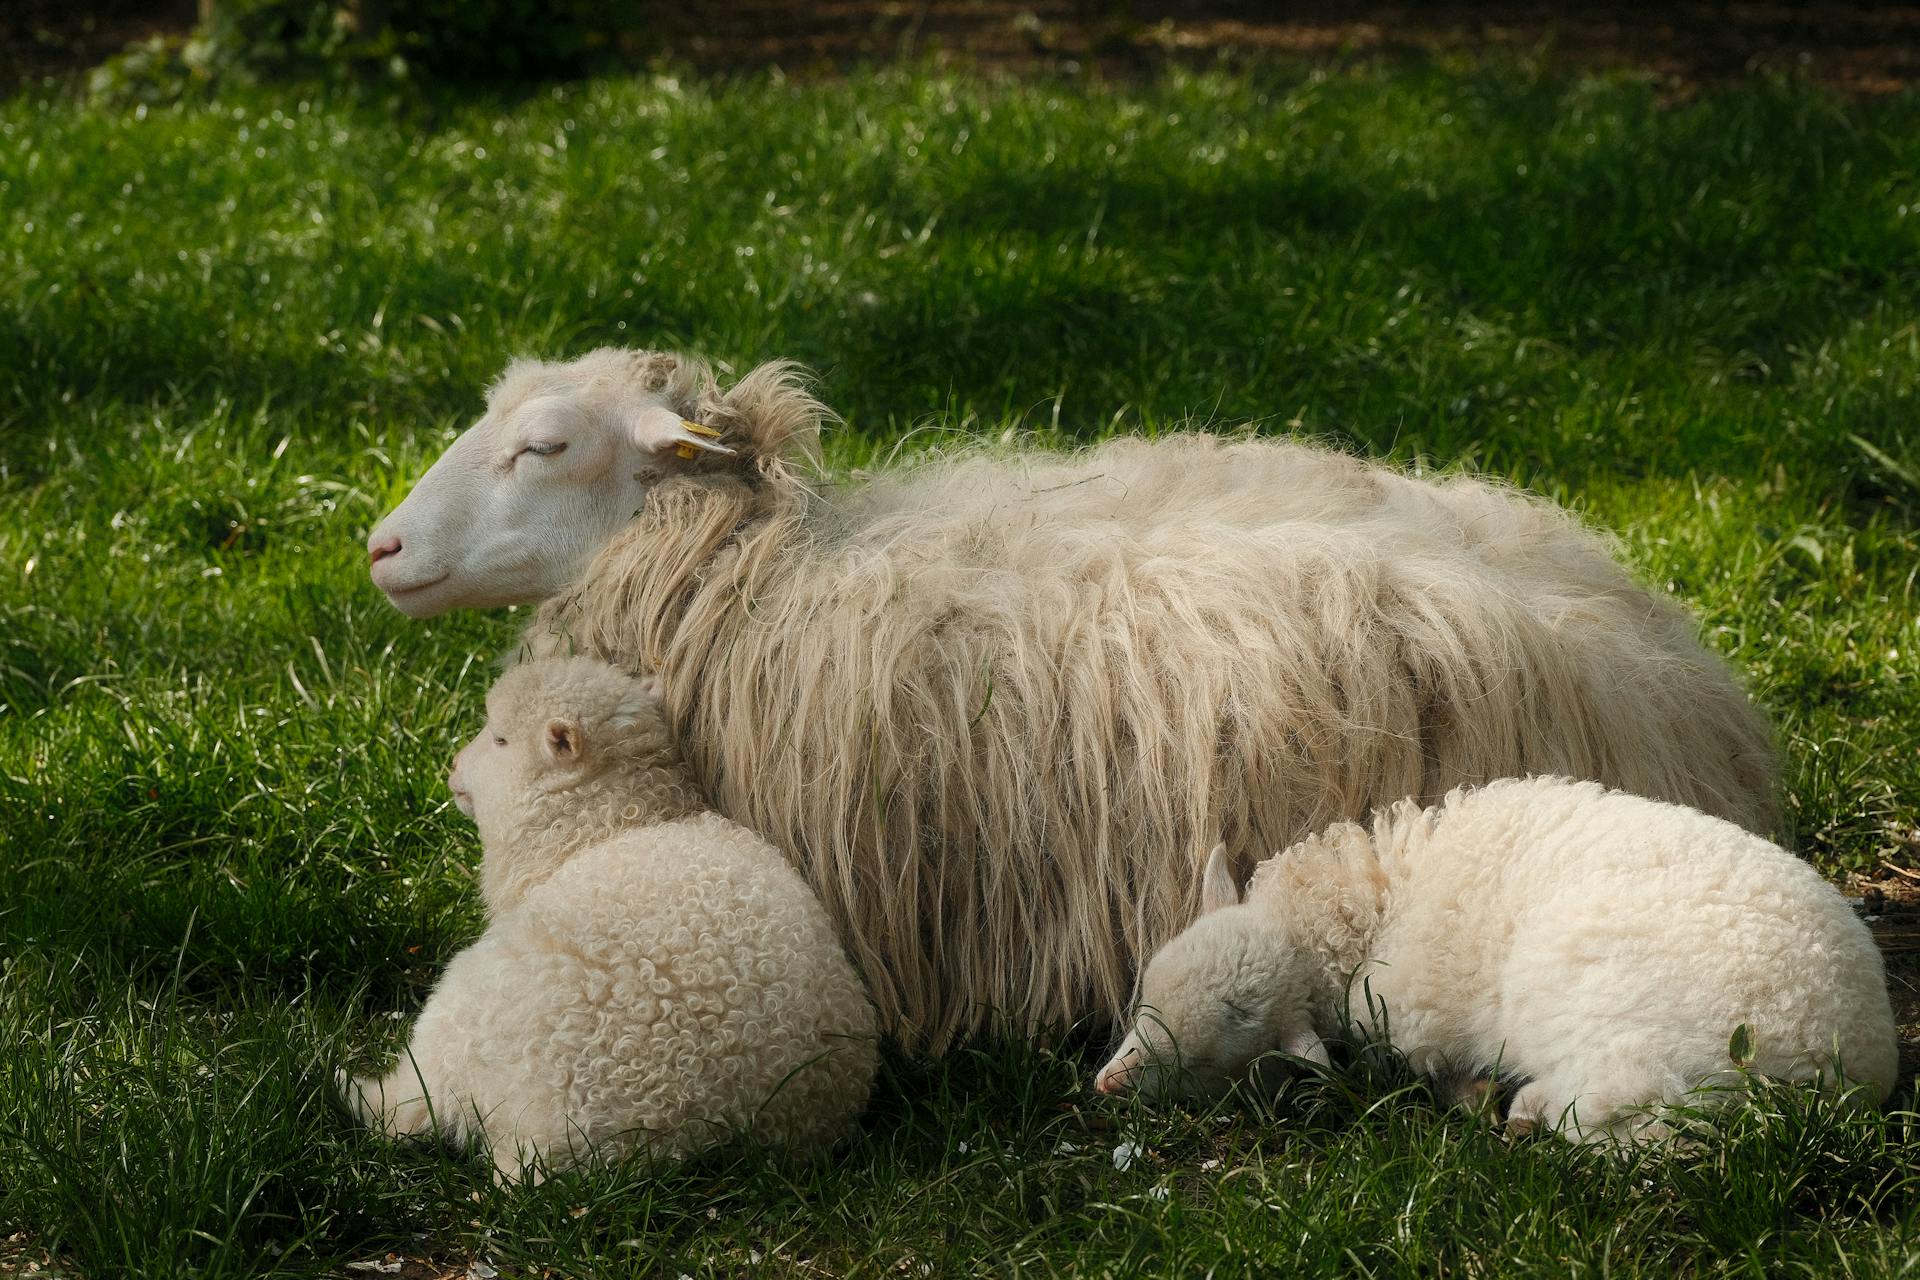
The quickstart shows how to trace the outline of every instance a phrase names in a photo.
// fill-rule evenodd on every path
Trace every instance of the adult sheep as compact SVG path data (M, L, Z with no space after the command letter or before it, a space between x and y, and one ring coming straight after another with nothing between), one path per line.
M1137 964L1193 917L1197 865L1219 838L1239 873L1311 831L1409 796L1432 802L1457 786L1519 774L1564 774L1699 808L1764 834L1774 826L1775 761L1764 721L1682 611L1633 583L1599 537L1553 506L1475 479L1426 480L1296 442L1190 435L1117 439L1078 453L960 451L841 485L809 478L824 412L792 365L764 365L723 390L706 364L682 356L604 349L567 363L515 362L491 390L486 411L370 536L374 580L407 614L543 601L522 642L526 653L584 652L663 677L670 719L715 807L785 849L818 893L867 979L882 1025L908 1046L932 1052L998 1016L1020 1031L1124 1014Z

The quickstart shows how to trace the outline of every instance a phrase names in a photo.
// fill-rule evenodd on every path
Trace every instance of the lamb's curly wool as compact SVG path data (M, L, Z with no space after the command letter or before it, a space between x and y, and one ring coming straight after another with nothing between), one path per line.
M483 885L493 918L483 937L453 959L418 1021L408 1050L384 1080L360 1082L346 1093L363 1117L395 1135L438 1129L460 1140L485 1141L502 1173L519 1177L530 1160L561 1164L590 1151L615 1154L643 1142L654 1157L682 1156L738 1132L778 1145L820 1144L842 1135L864 1106L876 1066L873 1012L813 893L775 850L740 826L695 806L695 791L670 746L656 704L633 693L634 680L586 658L524 665L504 677L490 702L489 732L462 753L519 750L519 730L567 724L586 755L581 769L522 767L523 789L508 797L473 797L486 845Z
M525 637L537 651L584 651L664 676L667 705L701 784L719 808L785 848L819 894L867 976L884 1025L908 1045L936 1049L998 1012L1027 1031L1125 1011L1137 962L1191 917L1195 865L1220 832L1240 867L1318 827L1408 795L1434 799L1458 784L1538 771L1573 774L1692 804L1760 831L1773 826L1774 758L1765 724L1682 611L1631 582L1600 539L1557 508L1475 479L1424 480L1298 443L1188 435L1112 441L1079 454L963 454L916 463L836 491L803 482L818 412L787 369L750 374L736 403L698 369L685 408L722 425L738 454L665 481L572 590L547 602Z
M1773 1079L1862 1086L1865 1098L1883 1101L1897 1077L1897 1044L1882 962L1869 930L1812 867L1762 838L1694 810L1609 791L1595 783L1538 777L1454 792L1432 809L1405 801L1375 816L1370 828L1340 823L1261 864L1242 904L1205 914L1149 965L1142 1002L1153 1006L1103 1075L1103 1083L1160 1073L1149 1061L1189 1057L1227 1071L1295 1036L1303 1013L1318 1034L1390 1039L1415 1069L1455 1082L1492 1072L1523 1083L1510 1102L1511 1121L1560 1128L1570 1136L1659 1137L1660 1121L1644 1108L1683 1100L1694 1089L1739 1083L1738 1065ZM1730 1058L1735 1031L1746 1027L1751 1061ZM1256 1031L1236 1052L1220 1052L1242 1023Z

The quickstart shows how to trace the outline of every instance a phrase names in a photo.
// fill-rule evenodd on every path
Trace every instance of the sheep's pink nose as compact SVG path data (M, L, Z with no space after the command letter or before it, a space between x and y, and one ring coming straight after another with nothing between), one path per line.
M1129 1073L1117 1070L1108 1070L1098 1077L1095 1085L1096 1091L1104 1095L1121 1095L1128 1091Z
M370 562L375 563L398 553L402 548L402 540L396 535L388 534L370 541L368 546Z

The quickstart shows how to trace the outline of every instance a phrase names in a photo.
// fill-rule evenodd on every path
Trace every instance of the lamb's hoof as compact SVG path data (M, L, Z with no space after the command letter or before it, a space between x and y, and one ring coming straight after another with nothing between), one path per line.
M352 1076L343 1068L336 1068L333 1074L333 1089L336 1099L354 1121L362 1125L372 1125L374 1112L368 1107L365 1088L367 1081Z
M1462 1109L1477 1116L1488 1117L1496 1115L1499 1097L1495 1081L1489 1076L1462 1076L1447 1082L1443 1087L1442 1094L1447 1105Z
M336 1072L336 1087L343 1101L356 1120L373 1131L395 1139L415 1137L428 1133L433 1128L433 1113L427 1099L415 1090L414 1095L396 1103L389 1100L387 1080L370 1077L347 1077L344 1072Z
M546 1168L529 1154L524 1159L520 1151L494 1147L490 1152L494 1167L492 1179L495 1186L505 1188L516 1186L534 1187L544 1182L547 1175Z
M1505 1123L1505 1132L1514 1137L1529 1135L1542 1128L1552 1128L1563 1110L1555 1105L1538 1084L1528 1084L1515 1093L1509 1106Z

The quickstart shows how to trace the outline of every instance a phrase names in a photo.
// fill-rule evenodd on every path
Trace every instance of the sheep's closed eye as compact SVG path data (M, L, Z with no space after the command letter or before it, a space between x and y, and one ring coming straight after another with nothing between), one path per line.
M515 456L522 454L531 454L537 457L552 457L564 452L568 446L566 442L533 441L524 444Z

